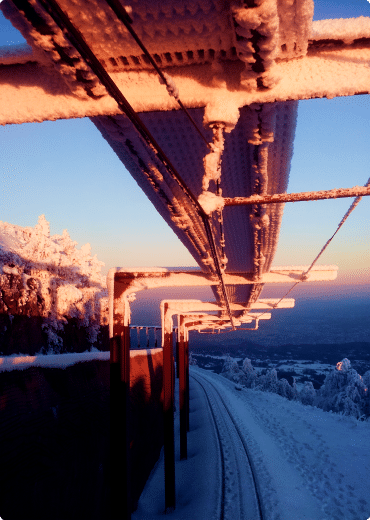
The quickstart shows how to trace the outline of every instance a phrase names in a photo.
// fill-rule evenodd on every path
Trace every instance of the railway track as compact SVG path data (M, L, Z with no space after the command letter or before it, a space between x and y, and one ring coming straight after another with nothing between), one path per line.
M236 421L229 411L222 394L212 382L198 373L189 375L196 384L200 386L204 393L209 406L216 433L221 462L220 501L217 507L219 520L265 520L256 473L245 439Z

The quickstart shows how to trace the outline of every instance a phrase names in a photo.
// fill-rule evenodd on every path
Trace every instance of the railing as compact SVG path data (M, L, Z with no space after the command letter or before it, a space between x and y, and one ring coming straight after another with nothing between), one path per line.
M162 345L162 326L144 325L130 325L130 349L143 349L160 348ZM173 333L176 334L177 332L177 327L173 327Z

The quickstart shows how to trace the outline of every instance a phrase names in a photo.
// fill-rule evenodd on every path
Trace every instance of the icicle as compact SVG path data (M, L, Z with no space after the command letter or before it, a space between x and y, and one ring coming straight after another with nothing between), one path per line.
M222 123L212 125L213 135L213 143L211 143L211 152L204 157L203 161L205 172L203 177L202 186L203 191L207 191L211 180L217 182L221 177L221 158L224 148L223 126Z

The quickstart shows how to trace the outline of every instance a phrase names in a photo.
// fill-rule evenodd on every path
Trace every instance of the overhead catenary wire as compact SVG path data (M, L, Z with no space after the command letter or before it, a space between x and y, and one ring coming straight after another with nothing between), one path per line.
M307 279L309 273L327 248L335 236L348 218L357 206L361 200L363 196L357 196L354 200L345 214L338 225L335 231L332 235L326 242L307 270L303 272L299 280L293 284L291 288L285 293L273 307L273 308L277 308L281 301L284 300L297 285L303 282ZM370 187L370 176L369 178L364 187ZM265 313L261 313L260 316L263 314Z
M361 195L356 197L343 217L337 227L335 231L332 235L326 242L310 265L307 270L303 272L299 280L293 284L285 294L279 299L277 303L272 306L274 309L278 307L281 302L290 294L295 287L306 280L310 271L311 271L318 260L322 255L345 222L357 206L363 197ZM267 313L269 311L265 311L256 316L256 321L261 316ZM363 187L370 187L370 176L368 180ZM248 329L238 328L238 330L252 330ZM225 330L220 333L230 332Z
M38 0L45 10L62 31L66 34L68 38L84 60L88 65L104 86L109 94L117 103L122 112L129 118L140 135L157 157L190 201L202 220L212 256L217 277L218 277L225 306L231 322L233 329L235 328L225 284L210 223L209 217L205 212L172 163L133 108L102 65L89 46L84 37L77 27L73 24L69 17L61 8L56 0Z

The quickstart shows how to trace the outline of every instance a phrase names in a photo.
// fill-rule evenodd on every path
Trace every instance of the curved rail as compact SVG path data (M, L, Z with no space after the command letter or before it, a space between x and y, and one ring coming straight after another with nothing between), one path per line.
M222 395L213 383L199 374L189 376L195 380L204 391L215 427L221 458L221 501L219 509L219 520L264 520L263 510L256 472L244 437L237 423L228 408Z

